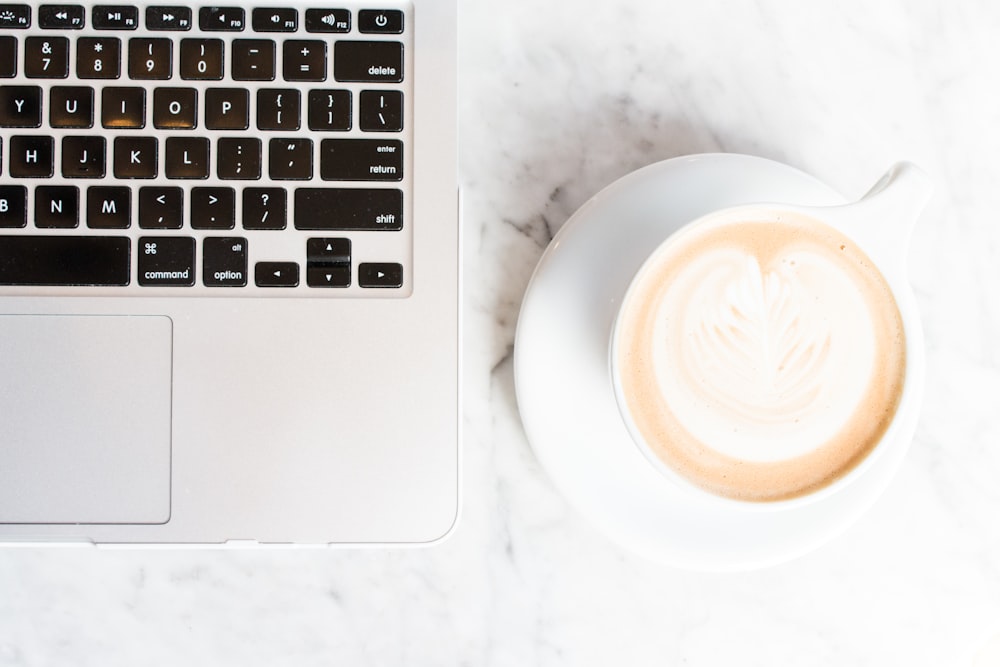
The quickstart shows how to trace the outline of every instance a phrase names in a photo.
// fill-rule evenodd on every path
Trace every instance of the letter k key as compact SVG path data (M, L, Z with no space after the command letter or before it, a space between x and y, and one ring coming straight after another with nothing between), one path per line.
M157 167L158 163L157 154L158 147L156 137L116 137L114 141L114 174L116 178L131 179L150 179L157 177Z

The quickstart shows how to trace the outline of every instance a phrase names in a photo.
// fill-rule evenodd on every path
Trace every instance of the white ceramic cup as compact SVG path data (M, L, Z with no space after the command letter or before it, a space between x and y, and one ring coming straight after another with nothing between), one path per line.
M879 441L864 458L847 473L815 491L788 499L767 501L747 501L717 495L696 485L660 459L641 435L624 398L617 351L623 318L621 309L613 325L609 348L610 374L619 411L632 439L653 467L661 473L666 481L703 500L749 510L778 510L797 506L826 497L848 486L868 469L875 459L891 449L908 447L911 436L901 425L913 422L920 405L924 383L925 365L922 330L916 302L907 277L907 252L913 226L930 197L931 189L929 178L912 163L895 164L857 203L833 207L809 207L772 203L750 204L711 212L685 225L653 249L633 277L620 302L623 306L665 247L670 246L678 234L695 226L760 218L762 210L769 218L776 212L787 211L822 221L844 234L859 246L875 264L890 287L902 320L906 343L905 380L895 415Z

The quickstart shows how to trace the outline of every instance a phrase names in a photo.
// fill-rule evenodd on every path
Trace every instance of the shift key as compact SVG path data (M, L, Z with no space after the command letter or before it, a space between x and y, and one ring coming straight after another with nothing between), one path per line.
M298 188L295 193L295 228L303 230L378 231L397 231L403 228L403 192L398 189L366 188Z
M334 58L334 76L337 81L351 82L399 83L403 81L403 46L401 42L383 41L337 41L335 45Z

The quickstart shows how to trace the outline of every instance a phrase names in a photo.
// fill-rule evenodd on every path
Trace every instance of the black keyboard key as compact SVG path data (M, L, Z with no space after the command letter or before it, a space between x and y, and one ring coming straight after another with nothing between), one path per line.
M122 286L130 284L130 243L128 238L107 236L49 236L0 236L0 285L25 285L44 286L65 285Z
M90 186L87 192L87 226L96 229L128 229L131 224L131 188L122 186Z
M245 24L245 12L243 8L237 7L214 7L200 7L199 14L199 26L202 31L226 31L239 32L244 30Z
M297 130L300 126L300 91L293 89L259 89L257 93L257 128L261 130Z
M14 136L10 138L9 173L13 178L50 178L53 174L53 138L48 136Z
M295 193L295 228L303 230L340 230L344 231L401 230L403 225L403 194L399 189L328 188L298 188Z
M146 29L160 31L186 31L192 28L192 11L190 7L182 6L150 6L145 9Z
M38 186L35 190L35 202L34 211L36 228L76 228L79 224L79 189L75 186Z
M38 25L44 29L82 29L85 25L85 7L78 5L40 5L38 15Z
M283 76L286 81L325 81L327 77L327 59L326 42L318 40L286 40L283 45L283 59L282 64Z
M361 33L384 34L399 34L403 32L404 26L404 21L403 12L398 10L360 10L358 14L358 29Z
M184 192L182 188L176 187L145 186L139 189L138 210L139 227L146 229L179 229L183 226L184 210Z
M346 131L351 129L352 120L351 116L352 100L351 92L347 90L331 90L315 89L309 91L308 104L308 125L311 130L322 131Z
M225 187L196 187L191 190L191 228L196 229L233 229L235 225L235 192L233 188Z
M138 284L144 286L190 286L194 284L195 274L195 239L188 237L139 237L137 246Z
M189 80L219 80L223 78L224 56L224 42L219 39L203 39L188 38L181 40L179 69L181 78Z
M255 266L255 283L257 287L296 287L299 283L299 265L294 262L257 262Z
M24 74L29 78L67 78L69 71L69 40L64 37L39 37L35 36L26 38L24 45Z
M0 29L24 29L30 27L31 23L31 9L29 5L21 4L0 4Z
M145 127L145 89L138 87L109 87L102 90L102 124L104 128L113 129L139 129Z
M27 216L27 191L25 186L3 185L0 189L0 228L21 228L26 226Z
M172 40L165 38L133 38L129 40L128 72L130 78L136 80L165 80L172 77Z
M358 285L363 288L398 288L402 286L403 280L403 266L398 263L360 263L358 273Z
M168 179L205 179L209 176L210 142L207 137L170 137L165 140L165 174Z
M307 180L312 178L313 160L313 142L308 139L283 139L271 139L269 143L269 176L275 180Z
M2 85L0 89L0 127L15 128L33 128L40 127L42 118L42 89L37 86L8 86Z
M258 180L261 176L261 140L254 138L241 138L227 137L218 139L217 148L217 174L220 179L235 180Z
M379 91L367 90L360 93L359 104L359 125L361 130L366 131L395 132L401 131L403 127L403 93L399 91Z
M249 92L243 88L211 88L206 91L205 100L205 124L208 129L217 130L246 130L249 126Z
M251 39L238 39L232 41L232 76L233 80L252 81L269 81L275 79L275 44L273 40Z
M81 37L77 41L76 73L80 79L116 79L120 77L121 44L119 39L114 37Z
M287 210L287 196L285 188L247 188L243 190L242 220L244 229L263 230L281 230L286 228Z
M240 237L206 237L203 241L203 267L202 280L204 285L211 287L242 287L247 285L247 239Z
M351 14L349 10L343 9L314 9L306 9L305 18L305 27L308 32L317 33L346 33L350 31L351 23Z
M253 9L251 18L253 30L257 32L296 32L298 25L298 11L293 8L282 7L278 8L257 8Z
M49 121L50 127L61 128L89 128L93 126L94 116L94 91L91 87L69 86L55 86L50 89Z
M14 36L4 35L0 37L0 78L11 78L15 76L17 72L17 41Z
M325 139L321 142L320 155L320 175L323 180L374 181L401 181L403 176L403 143L397 140L353 139Z
M135 30L138 26L138 8L130 5L102 5L93 7L92 14L92 23L94 28L100 30Z
M352 82L398 83L403 81L403 43L387 41L337 41L334 47L334 76L337 81Z
M351 240L346 238L309 238L307 242L307 284L311 287L349 287L351 283Z
M106 170L106 139L102 136L67 136L62 139L61 149L62 175L66 178L104 178Z
M196 127L198 114L197 90L193 88L156 88L154 92L153 111L153 126L159 129L192 129Z
M308 238L307 243L307 265L312 266L328 266L349 265L351 261L351 241L347 238Z
M158 143L156 137L115 137L114 142L114 177L122 179L151 179L156 177L158 172Z

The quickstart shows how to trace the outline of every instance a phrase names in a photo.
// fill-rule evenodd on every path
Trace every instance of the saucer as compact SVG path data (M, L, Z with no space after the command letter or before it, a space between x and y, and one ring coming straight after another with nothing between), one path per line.
M673 486L649 463L631 439L617 409L609 371L608 345L619 302L631 278L652 249L680 226L715 209L762 200L818 206L844 204L844 198L822 182L787 165L757 157L729 154L707 154L670 159L628 174L593 197L559 231L540 260L524 298L516 334L514 368L517 399L525 431L537 457L557 487L575 508L611 540L648 559L680 568L707 571L750 570L787 561L815 549L848 528L873 504L889 483L909 447L890 448L848 486L811 503L771 512L751 512L700 499ZM901 430L901 436L911 441L916 427L916 414Z

